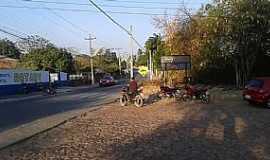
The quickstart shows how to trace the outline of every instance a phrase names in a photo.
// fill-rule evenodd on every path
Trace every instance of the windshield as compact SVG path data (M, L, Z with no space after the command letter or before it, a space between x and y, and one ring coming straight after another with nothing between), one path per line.
M102 79L107 80L112 80L112 77L105 77Z
M247 86L250 87L262 88L264 83L262 80L252 80L250 81L249 81Z

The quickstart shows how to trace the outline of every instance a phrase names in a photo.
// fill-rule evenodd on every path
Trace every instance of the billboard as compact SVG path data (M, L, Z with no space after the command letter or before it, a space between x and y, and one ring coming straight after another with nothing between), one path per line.
M0 70L0 85L8 85L25 84L42 83L48 83L49 81L49 72L45 71L40 71L22 70Z
M184 70L191 69L191 56L189 55L174 55L172 56L165 56L161 57L161 64L162 70Z

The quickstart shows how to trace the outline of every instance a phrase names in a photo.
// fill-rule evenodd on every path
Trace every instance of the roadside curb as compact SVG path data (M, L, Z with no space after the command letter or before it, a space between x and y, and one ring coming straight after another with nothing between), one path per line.
M26 133L25 135L22 135L18 138L20 131L19 132L20 129L26 131L27 129L27 124L5 131L2 133L0 133L1 140L0 141L0 151L5 149L23 142L36 136L51 130L64 124L74 119L81 117L86 114L90 112L96 111L104 107L102 106L105 105L111 104L116 102L118 100L109 100L106 102L95 105L93 106L95 107L81 109L76 111L70 111L65 113L61 113L56 115L44 118L40 120L37 120L33 122L29 125L28 129L32 127L37 127L43 120L45 124L46 123L48 123L44 121L58 117L56 116L61 116L65 117L61 120L58 120L58 122L51 122L52 124L45 127L39 129L30 133ZM71 114L67 116L66 117L67 114Z

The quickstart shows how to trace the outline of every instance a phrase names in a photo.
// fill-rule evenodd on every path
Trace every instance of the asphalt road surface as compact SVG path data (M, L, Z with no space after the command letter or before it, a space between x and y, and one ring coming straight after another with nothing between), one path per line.
M54 96L44 95L30 96L24 98L11 100L5 99L0 99L0 132L38 119L64 112L93 106L100 104L104 102L113 100L117 99L121 89L122 85L117 85L109 87L101 88L96 87L92 88L88 87L78 88L73 88L66 92L58 94Z

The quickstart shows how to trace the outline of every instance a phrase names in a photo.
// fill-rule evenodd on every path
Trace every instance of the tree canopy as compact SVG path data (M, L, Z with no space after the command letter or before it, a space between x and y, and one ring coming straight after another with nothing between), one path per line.
M21 68L22 67L27 69L38 70L47 70L53 72L57 72L61 71L65 72L70 73L74 71L73 63L73 59L71 53L67 52L67 50L65 49L53 47L46 47L48 48L35 49L31 50L28 54L23 55L20 61Z
M7 39L1 39L0 42L0 55L2 55L10 58L19 59L21 54L21 53L18 48L17 48L13 42Z
M165 18L167 17L156 18L156 25L163 30L164 36L165 44L169 51L169 54L173 54L177 53L182 54L190 54L192 57L193 68L192 66L192 75L195 79L206 82L210 81L218 83L234 83L238 86L244 86L247 80L255 76L265 76L270 75L270 70L266 69L270 67L270 59L269 55L270 45L270 1L266 0L241 0L237 1L231 0L224 0L222 1L215 1L202 7L197 13L192 14L183 9L182 9L187 16L180 15L173 18Z

